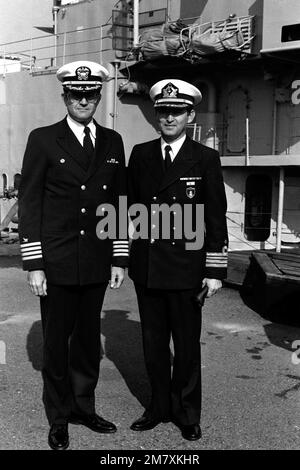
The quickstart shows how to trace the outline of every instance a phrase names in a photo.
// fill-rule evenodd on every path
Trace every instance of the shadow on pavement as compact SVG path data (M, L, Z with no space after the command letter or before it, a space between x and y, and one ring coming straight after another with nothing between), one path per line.
M264 326L264 328L266 335L271 343L276 346L280 347L289 351L295 351L296 347L294 342L300 340L300 328L295 328L281 323L270 323Z
M105 353L107 358L113 362L124 379L130 391L137 399L145 409L150 401L150 388L144 364L143 350L142 345L142 336L139 322L129 319L129 311L119 310L104 310L104 315L101 322L101 327L102 333L106 339L105 344Z
M29 361L32 363L32 367L36 370L41 371L42 369L43 348L42 325L40 320L33 323L28 334L27 339L26 347Z
M137 399L143 407L147 406L150 399L150 388L144 364L141 329L140 328L140 323L128 318L129 311L119 310L105 310L104 315L101 321L101 331L105 339L105 354L108 359L112 361L122 376L130 391ZM42 325L40 320L33 323L28 334L26 347L29 360L35 370L42 371L43 346ZM103 349L101 346L101 357L103 357Z
M22 267L22 263L21 258L20 256L0 256L0 268L9 268L13 267L20 268Z
M242 290L241 289L240 294L243 301L248 307L260 315L264 319L271 322L263 325L266 334L271 344L290 351L294 350L293 342L300 339L300 318L298 313L300 302L300 293L295 293L287 295L275 304L267 309L263 308L252 295Z
M42 323L40 320L33 323L27 337L26 347L29 361L32 363L32 367L36 370L41 371L42 369L43 355L43 338L42 327ZM101 345L101 360L104 354L102 344Z

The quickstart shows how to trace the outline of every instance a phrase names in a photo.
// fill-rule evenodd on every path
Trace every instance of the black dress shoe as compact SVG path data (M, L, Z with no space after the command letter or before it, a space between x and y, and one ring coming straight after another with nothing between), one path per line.
M162 422L165 423L169 422L170 420L169 418L159 419L155 419L149 416L145 415L144 415L130 425L130 429L136 431L143 431L150 430L154 428L159 424Z
M53 424L50 429L48 439L48 443L52 450L64 450L68 448L69 444L68 425L66 424Z
M194 425L181 425L180 428L182 433L182 437L187 440L192 441L198 440L202 437L200 425L198 424Z
M116 426L112 423L97 415L98 414L95 414L91 415L82 415L84 416L73 415L70 417L69 422L73 424L80 424L85 426L92 430L92 431L100 433L115 433L117 430Z

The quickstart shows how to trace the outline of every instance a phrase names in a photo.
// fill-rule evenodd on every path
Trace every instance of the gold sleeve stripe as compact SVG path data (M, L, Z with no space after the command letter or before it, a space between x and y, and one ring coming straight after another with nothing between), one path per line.
M39 240L38 242L34 242L26 243L28 242L20 244L21 249L26 248L35 247L39 247L41 246L41 242Z
M32 256L34 255L28 256L30 255L24 256L22 258L22 260L25 261L29 260L38 259L43 257L42 254L37 254L39 255L36 255Z

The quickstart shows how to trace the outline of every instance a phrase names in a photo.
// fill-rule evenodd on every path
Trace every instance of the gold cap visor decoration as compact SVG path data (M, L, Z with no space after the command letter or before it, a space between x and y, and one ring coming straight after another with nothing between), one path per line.
M197 106L201 102L202 98L200 90L193 85L189 83L182 80L174 79L165 79L154 84L150 90L150 98L154 103L154 107L163 107L167 106L178 107Z
M109 73L107 69L100 64L90 61L76 61L64 65L58 69L57 74L56 73L58 79L62 84L64 88L71 90L82 91L101 90L103 82L107 80Z

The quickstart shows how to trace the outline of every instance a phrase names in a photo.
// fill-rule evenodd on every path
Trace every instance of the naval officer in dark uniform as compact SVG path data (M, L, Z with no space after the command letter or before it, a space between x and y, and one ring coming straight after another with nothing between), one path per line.
M183 437L188 440L198 440L201 436L200 420L201 404L201 372L200 353L201 307L198 301L200 292L206 288L208 298L213 295L222 287L222 279L226 277L227 254L226 200L219 156L216 151L192 140L186 134L186 127L195 117L194 107L201 101L201 93L197 88L182 80L168 79L157 82L150 90L150 96L154 103L161 138L135 146L130 157L128 172L128 192L130 205L139 204L147 207L149 216L149 237L139 236L134 230L130 255L129 274L135 284L141 320L145 361L152 391L151 402L141 418L132 424L131 429L135 431L145 431L170 420L179 426ZM201 206L204 211L202 228L205 232L204 243L186 244L191 241L189 233L176 231L176 218L181 211L190 209L188 217L195 218L195 212L201 211ZM167 205L170 209L171 228L169 236L165 236L152 220L161 205ZM174 343L174 359L172 373L169 344L171 335ZM195 221L185 220L189 224Z
M55 124L33 130L29 136L23 162L19 201L20 218L19 223L21 250L24 270L28 271L28 280L31 291L40 298L44 342L43 361L44 403L50 426L48 441L52 449L65 449L69 445L68 422L85 425L96 432L111 433L116 432L116 426L95 413L95 390L99 374L100 352L100 313L108 281L111 288L118 288L122 283L128 258L128 244L126 236L112 240L96 232L96 227L101 217L95 213L99 205L105 203L118 207L118 197L126 194L125 165L123 143L120 135L114 131L101 126L92 118L100 101L102 84L108 78L108 72L102 65L88 61L78 61L64 65L58 70L57 77L63 86L63 99L68 112L66 118Z

